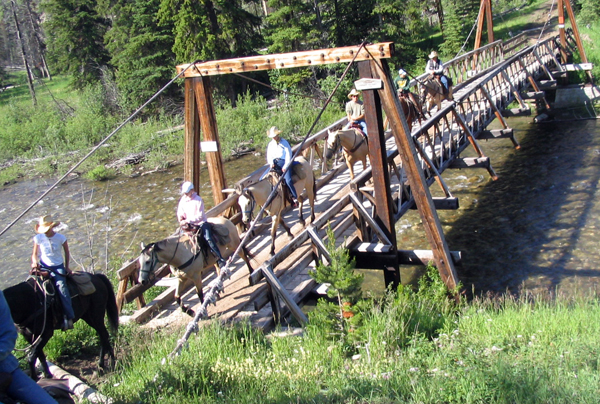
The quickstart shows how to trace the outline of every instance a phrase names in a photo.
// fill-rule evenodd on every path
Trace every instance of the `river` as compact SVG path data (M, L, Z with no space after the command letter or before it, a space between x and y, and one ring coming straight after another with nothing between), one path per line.
M600 250L596 239L600 225L600 208L598 184L600 173L600 126L596 120L585 120L536 124L528 117L508 119L522 148L516 151L508 139L481 141L481 148L491 161L500 179L493 182L485 169L446 170L443 175L452 193L461 202L458 211L438 211L450 250L462 252L462 263L457 268L459 279L468 290L497 293L525 289L535 291L560 289L572 295L597 287L600 277ZM62 184L0 238L0 250L4 262L0 284L3 288L25 279L29 267L34 226L39 216L49 214L64 223L57 230L67 235L73 258L72 268L114 269L114 264L106 262L106 251L111 259L129 259L138 255L140 242L152 242L170 235L176 228L175 215L183 169L181 164L165 172L135 178L121 177L111 181L94 183L78 178ZM54 182L33 178L0 189L0 225L3 229ZM430 249L417 211L412 211L397 223L398 248L403 249ZM225 164L227 181L231 184L263 165L263 157L249 155ZM203 171L201 193L208 205L212 204L211 190L207 172ZM382 278L379 273L369 272L366 285L370 288L382 289ZM411 282L419 272L409 268L402 268L402 282ZM469 147L462 156L472 156L473 150ZM435 183L431 188L434 195L437 191Z

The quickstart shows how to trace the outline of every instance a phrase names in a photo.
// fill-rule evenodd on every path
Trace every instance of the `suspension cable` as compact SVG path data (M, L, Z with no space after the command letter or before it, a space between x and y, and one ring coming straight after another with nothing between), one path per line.
M216 303L217 295L223 288L223 283L230 275L229 265L232 260L241 250L246 245L247 241L258 221L262 216L267 206L271 204L277 193L277 189L285 178L281 176L253 221L251 223L245 235L236 249L230 256L218 277L209 284L209 290L204 299L201 305L197 310L193 320L187 326L184 334L177 344L174 350L169 355L170 359L179 353L193 332L198 332L198 323L200 319L208 317L207 306L211 303ZM287 166L284 166L284 170L287 170L301 151L304 144L318 122L342 82L347 74L359 53L365 46L367 42L363 42L356 52L352 60L348 64L342 75L315 119L304 138L296 150Z
M181 76L192 66L199 61L189 65L179 73L164 86L159 90L134 112L114 130L98 144L86 155L60 178L37 199L28 207L15 219L0 232L0 237L5 233L13 226L38 203L55 188L69 175L111 138L136 116L149 104L165 90L177 79Z
M556 0L553 0L546 21L542 27L540 31L540 33L536 42L534 46L534 49L538 47L542 36L547 25L551 19L553 10Z

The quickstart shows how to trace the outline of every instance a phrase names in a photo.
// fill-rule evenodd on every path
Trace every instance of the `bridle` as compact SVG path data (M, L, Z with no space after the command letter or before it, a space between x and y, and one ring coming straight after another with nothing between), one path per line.
M155 277L155 268L159 261L158 256L156 250L156 243L152 243L147 246L141 254L147 254L147 250L151 250L150 259L150 264L146 265L142 268L140 268L140 272L147 275L148 280L153 280ZM170 265L176 254L180 243L180 238L178 237L176 246L172 256L166 264Z
M243 215L247 215L245 216L248 217L248 223L252 222L253 218L253 213L254 209L256 206L256 201L253 194L251 190L247 189L246 188L243 192L243 196L244 195L248 198L250 202L246 210L243 211Z

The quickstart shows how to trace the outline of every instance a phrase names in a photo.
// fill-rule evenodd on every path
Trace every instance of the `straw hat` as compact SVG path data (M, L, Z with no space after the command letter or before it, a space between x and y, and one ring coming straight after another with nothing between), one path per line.
M272 126L267 132L267 135L269 138L273 138L282 133L276 126Z
M194 186L192 182L187 181L183 183L181 189L181 194L185 194L189 192L194 189Z
M432 51L429 55L430 60L431 59L435 57L438 57L438 53L436 51Z
M360 92L353 88L348 95L348 98L352 98L351 97L356 95L357 96L361 95L360 94Z
M61 223L59 222L54 222L52 219L51 215L48 215L40 217L38 224L35 225L35 229L36 233L42 234L45 233L52 228L57 226Z

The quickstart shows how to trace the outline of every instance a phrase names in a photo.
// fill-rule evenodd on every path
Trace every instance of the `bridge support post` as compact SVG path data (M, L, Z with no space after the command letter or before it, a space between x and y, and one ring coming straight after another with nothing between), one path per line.
M383 107L390 122L393 134L395 138L399 153L406 171L411 190L424 225L427 237L432 249L436 266L443 280L450 290L457 287L458 281L451 253L446 242L440 222L423 172L418 162L417 152L416 148L394 88L387 61L380 60L371 62L371 66L376 76L384 80L383 89L378 90Z
M371 166L376 210L375 219L391 243L392 252L396 252L397 244L393 206L393 199L391 193L389 171L388 171L385 135L383 126L382 111L380 97L376 90L364 90L363 95L365 110L365 118L369 135L369 157ZM384 267L384 277L386 286L392 285L395 289L400 283L400 273L397 259L392 262L388 261ZM359 74L361 78L373 78L371 62L367 61L358 62Z
M213 193L214 205L226 200L222 190L227 188L224 173L223 164L215 114L213 104L210 79L206 77L185 78L185 142L184 165L184 176L185 180L193 182L197 191L199 191L200 181L200 130L203 134L203 139L208 148L205 150L208 170Z

